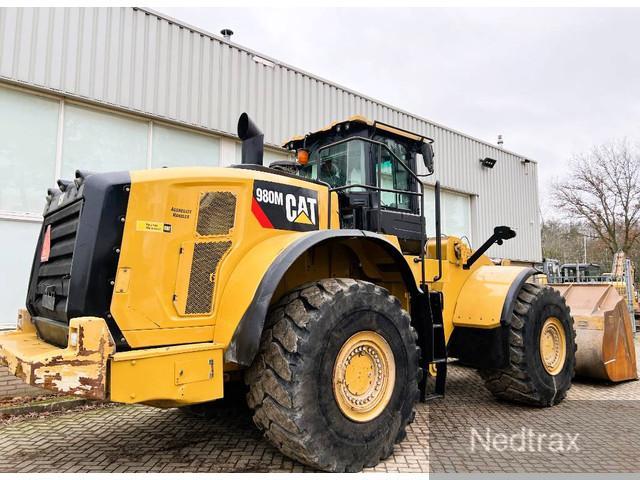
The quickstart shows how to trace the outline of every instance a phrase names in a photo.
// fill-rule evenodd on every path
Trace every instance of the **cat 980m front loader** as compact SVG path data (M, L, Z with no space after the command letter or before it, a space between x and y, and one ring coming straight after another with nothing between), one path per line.
M489 246L515 237L508 227L496 227L493 236L475 252L457 238L439 235L439 187L436 191L435 211L424 212L424 188L416 166L423 161L428 173L433 171L433 151L428 138L356 116L286 143L298 161L269 168L262 165L262 134L244 113L237 129L243 141L242 164L227 168L172 168L112 173L78 173L49 192L26 300L17 330L0 335L0 359L29 383L56 391L119 402L171 407L198 404L224 397L225 383L243 379L248 386L247 402L254 412L254 422L282 452L310 466L329 471L356 471L388 457L414 417L415 402L443 395L448 356L478 368L495 397L546 407L561 402L570 386L575 364L575 335L571 315L559 292L531 283L532 268L495 265L483 254ZM435 239L425 237L425 218L435 218L438 229Z

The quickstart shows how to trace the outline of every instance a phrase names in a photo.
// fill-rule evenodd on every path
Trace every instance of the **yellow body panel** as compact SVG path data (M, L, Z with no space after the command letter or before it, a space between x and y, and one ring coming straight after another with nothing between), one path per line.
M227 278L222 289L218 313L220 318L225 320L216 324L215 340L220 343L228 345L241 317L253 301L258 286L264 275L275 259L285 248L308 233L302 232L290 232L264 239L245 252L233 271Z
M259 276L282 249L293 241L300 233L262 227L251 212L254 179L288 184L318 191L319 215L318 221L320 229L328 227L328 190L325 186L270 173L231 168L173 168L131 172L131 195L127 210L121 253L111 309L112 313L130 346L134 348L191 342L228 341L231 329L235 327L252 298L259 283ZM231 242L231 247L215 272L216 284L222 288L215 288L212 311L203 315L188 315L184 314L185 276L190 269L190 254L195 240L217 242ZM236 199L234 226L227 235L200 236L196 230L200 197L202 192L232 192ZM337 198L334 193L332 225L339 225L337 213ZM218 318L224 318L220 340L215 327ZM155 225L169 225L165 229L151 228ZM244 261L249 255L253 263L249 265Z
M132 344L150 346L160 346L178 344L196 343L201 342L203 338L211 340L213 337L214 327L210 325L192 327L152 329L144 330L132 330L127 332L127 337Z
M222 398L224 378L222 354L223 350L221 345L212 343L199 343L186 345L121 352L113 355L110 361L111 380L110 385L110 399L115 402L128 403L141 403L164 407L178 406L209 401Z
M505 300L510 287L526 267L485 265L477 268L465 282L456 300L452 320L453 326L459 326L481 328L494 328L499 326Z

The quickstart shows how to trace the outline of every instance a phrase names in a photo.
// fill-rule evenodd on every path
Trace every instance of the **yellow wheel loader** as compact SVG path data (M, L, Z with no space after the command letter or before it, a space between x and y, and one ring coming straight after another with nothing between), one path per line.
M415 402L443 396L449 356L478 369L495 397L543 407L560 403L570 387L575 366L575 334L569 310L559 292L530 282L533 268L494 265L484 253L492 244L512 239L516 233L502 225L474 252L459 239L440 235L440 188L436 182L434 211L425 212L423 181L416 173L418 161L433 173L433 152L430 138L357 116L285 143L298 159L286 165L263 166L263 135L244 113L237 128L242 143L242 164L227 168L172 168L112 173L77 172L75 180L58 182L59 188L49 190L24 310L20 311L17 331L0 335L0 356L11 371L33 385L92 398L165 407L185 407L223 398L226 383L244 379L255 423L281 452L314 468L331 471L358 471L388 457L414 417ZM436 238L425 236L425 219L436 220Z

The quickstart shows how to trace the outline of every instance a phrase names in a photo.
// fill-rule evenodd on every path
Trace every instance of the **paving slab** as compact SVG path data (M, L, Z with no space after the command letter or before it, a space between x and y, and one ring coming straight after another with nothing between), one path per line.
M637 448L640 443L640 381L612 385L577 380L563 404L549 409L530 408L496 401L484 388L476 371L454 364L450 368L446 398L417 406L415 421L408 427L407 438L396 447L393 456L367 471L380 472L568 472L640 472ZM0 472L290 472L311 470L282 455L263 438L250 419L250 411L239 405L225 405L207 418L195 417L177 409L164 410L142 406L113 406L23 418L0 425ZM549 441L563 439L564 450L560 451ZM537 449L539 435L545 435ZM569 443L574 438L575 448Z

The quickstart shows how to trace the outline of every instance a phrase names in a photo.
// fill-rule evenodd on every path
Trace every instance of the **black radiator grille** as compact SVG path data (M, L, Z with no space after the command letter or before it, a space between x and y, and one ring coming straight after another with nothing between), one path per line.
M231 246L231 241L224 241L222 242L202 242L194 244L194 248L185 312L187 314L206 314L211 312L213 307L213 294L215 286L215 275L219 262Z
M67 301L69 294L69 288L73 255L82 205L82 200L78 200L44 218L43 233L50 226L50 252L48 261L44 262L40 261L37 270L36 287L32 305L38 315L54 320L68 322L67 313ZM37 252L37 258L39 258L44 238L43 234ZM43 301L45 295L49 298L49 302ZM49 308L54 305L54 309Z
M201 195L197 225L197 233L202 236L224 235L228 235L231 229L234 225L236 204L236 197L232 192L222 191L220 192L206 192Z

